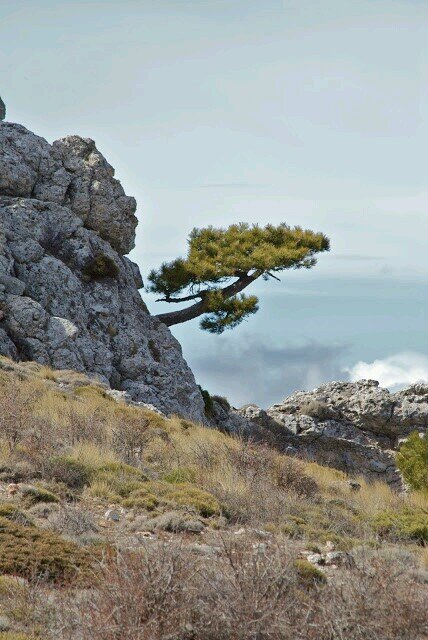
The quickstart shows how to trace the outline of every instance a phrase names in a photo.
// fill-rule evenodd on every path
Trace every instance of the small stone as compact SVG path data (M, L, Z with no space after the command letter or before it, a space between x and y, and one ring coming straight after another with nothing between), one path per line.
M369 469L374 472L378 473L382 473L386 471L387 467L388 466L384 463L380 461L374 459L370 461L369 465Z
M307 556L307 560L312 564L317 565L322 565L325 563L324 558L322 554L312 554Z
M110 508L105 512L104 517L106 521L120 522L122 515L119 510L111 508Z
M325 554L325 564L328 566L334 565L337 566L345 566L349 568L355 565L355 563L351 555L345 552L337 551L333 551Z

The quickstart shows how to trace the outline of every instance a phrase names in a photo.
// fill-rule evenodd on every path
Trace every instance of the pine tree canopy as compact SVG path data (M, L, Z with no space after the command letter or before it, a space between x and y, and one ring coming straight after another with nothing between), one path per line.
M168 325L184 322L202 315L201 328L219 334L227 328L234 328L244 319L258 310L258 300L256 296L247 296L239 292L260 277L279 279L274 274L287 269L312 268L316 263L315 254L329 250L329 239L323 234L296 227L290 227L284 223L262 227L245 223L230 225L227 229L210 227L193 230L189 236L187 257L176 259L168 263L163 263L159 269L150 271L148 290L162 296L159 300L172 303L193 302L191 306L181 310L157 315L159 319Z

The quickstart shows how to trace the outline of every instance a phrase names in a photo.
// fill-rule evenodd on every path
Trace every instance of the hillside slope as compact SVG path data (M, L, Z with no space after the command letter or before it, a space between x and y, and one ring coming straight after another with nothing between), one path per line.
M384 483L367 483L362 477L349 482L345 473L280 454L273 449L178 418L168 419L153 412L116 401L107 388L77 372L53 370L36 363L15 363L3 357L0 361L0 575L0 626L10 630L3 639L110 640L183 640L250 640L254 638L328 640L422 640L427 634L426 606L428 595L428 497L426 493L396 494Z

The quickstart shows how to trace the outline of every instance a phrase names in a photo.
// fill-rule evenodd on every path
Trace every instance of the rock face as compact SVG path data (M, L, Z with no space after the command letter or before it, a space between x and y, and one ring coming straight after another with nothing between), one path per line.
M183 358L180 346L166 326L150 315L138 291L143 285L138 266L123 255L133 249L137 222L135 200L125 194L111 167L96 148L92 140L71 136L49 144L20 125L0 121L0 354L19 360L32 360L60 369L66 368L97 375L114 388L127 391L134 400L149 403L168 414L177 413L191 419L202 420L204 416L203 400L191 372Z
M254 405L247 406L238 412L247 423L247 431L260 438L265 439L288 453L302 456L356 475L361 474L372 480L377 479L386 481L392 488L401 489L403 485L401 477L395 465L395 451L399 440L415 430L426 432L428 423L428 385L419 384L394 394L385 389L380 388L378 382L371 380L363 380L355 383L335 382L324 385L311 392L297 392L265 411Z

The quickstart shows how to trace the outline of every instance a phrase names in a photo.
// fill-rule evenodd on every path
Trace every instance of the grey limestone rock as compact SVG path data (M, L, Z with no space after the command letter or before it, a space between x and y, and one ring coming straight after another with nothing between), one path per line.
M138 291L143 285L138 266L125 256L134 246L136 220L134 199L126 196L111 167L96 148L92 140L71 136L51 144L19 125L0 121L0 354L19 360L31 360L60 369L70 369L95 375L113 388L123 391L134 402L146 403L169 415L174 413L199 421L204 420L204 404L192 373L183 358L180 346L165 325L150 315Z
M393 446L398 438L407 435L415 429L426 429L428 422L428 385L420 384L414 385L403 391L396 393L391 393L386 389L380 387L378 382L373 380L361 380L357 382L333 382L322 386L311 392L297 392L271 408L268 413L276 417L288 415L297 415L304 414L306 409L311 403L320 406L323 412L326 408L335 413L337 420L351 424L362 431L368 433L382 445L389 444ZM317 419L316 411L312 416Z
M403 482L395 463L395 453L401 439L414 430L426 431L428 420L428 385L419 384L397 393L391 393L372 380L362 380L354 383L344 382L333 382L322 386L311 392L297 392L265 411L254 405L249 405L239 410L241 417L247 421L247 430L283 450L337 468L353 475L362 475L371 480L385 480L393 489L403 490Z

